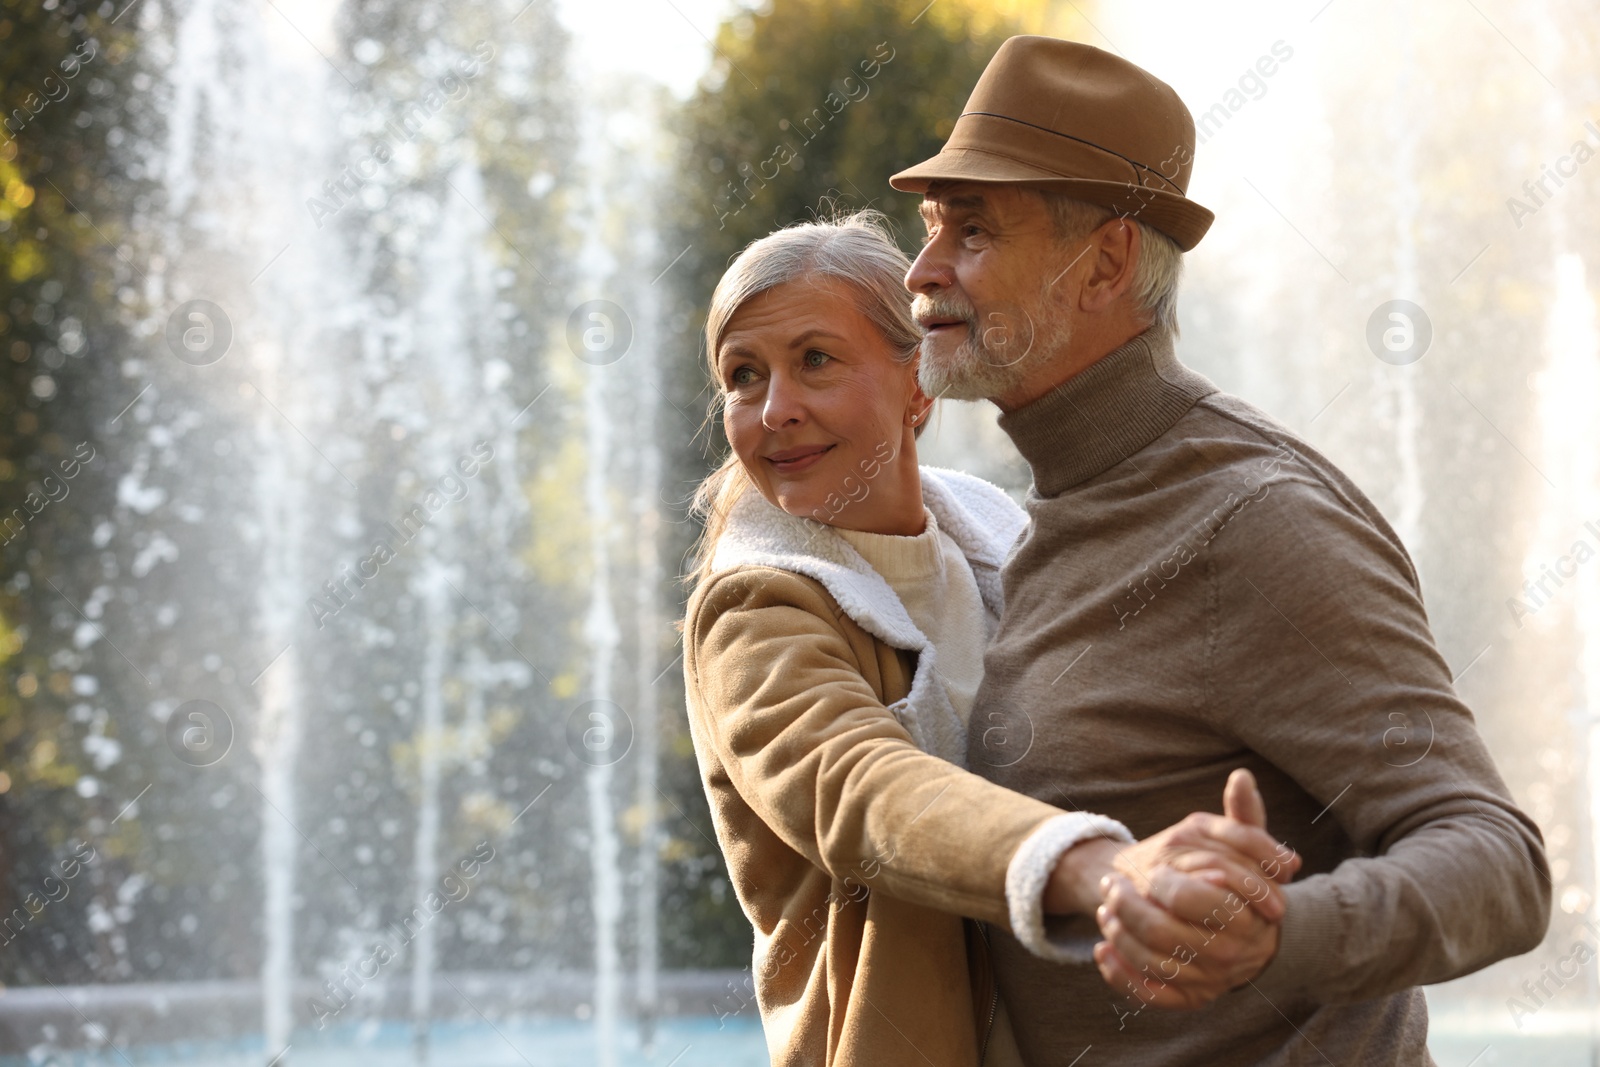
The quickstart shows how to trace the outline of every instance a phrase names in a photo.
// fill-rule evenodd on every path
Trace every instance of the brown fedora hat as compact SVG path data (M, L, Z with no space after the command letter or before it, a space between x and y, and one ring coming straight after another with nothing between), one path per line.
M1192 115L1171 87L1128 61L1086 44L1039 36L1015 36L1004 42L986 67L943 149L935 157L892 176L889 183L897 190L922 193L935 181L970 181L1047 186L1079 199L1112 208L1170 236L1186 252L1205 235L1215 216L1186 196L1196 143Z

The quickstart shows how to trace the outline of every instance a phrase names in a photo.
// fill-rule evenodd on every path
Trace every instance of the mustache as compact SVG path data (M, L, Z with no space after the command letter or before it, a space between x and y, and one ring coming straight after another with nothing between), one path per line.
M977 321L977 310L968 302L947 294L919 294L913 299L912 310L913 317L921 324L934 320L958 319L975 328Z

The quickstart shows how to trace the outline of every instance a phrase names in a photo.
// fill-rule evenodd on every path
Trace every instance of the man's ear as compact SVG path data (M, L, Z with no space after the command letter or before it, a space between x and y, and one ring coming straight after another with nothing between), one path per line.
M1088 238L1091 246L1085 258L1092 257L1078 296L1079 310L1092 313L1106 310L1131 288L1135 268L1142 250L1142 237L1137 226L1128 218L1120 216L1107 221Z

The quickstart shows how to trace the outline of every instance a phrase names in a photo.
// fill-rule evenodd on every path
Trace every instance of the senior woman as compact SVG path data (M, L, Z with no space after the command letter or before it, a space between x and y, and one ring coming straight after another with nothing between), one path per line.
M873 215L783 229L748 246L720 280L709 309L705 340L732 453L695 497L706 529L693 561L685 623L685 667L691 732L716 831L738 898L755 931L753 979L773 1065L1020 1064L988 969L982 923L999 924L1046 958L1088 961L1083 946L1046 935L1045 913L1093 916L1112 868L1147 876L1146 890L1202 896L1199 915L1231 888L1250 899L1234 926L1282 917L1275 884L1250 872L1276 855L1285 880L1293 869L1263 830L1232 818L1200 815L1135 847L1125 827L1101 815L1064 811L966 772L967 730L987 640L1002 608L1000 566L1027 519L1003 491L970 475L917 465L915 440L933 407L914 376L920 335L901 281L909 264ZM1172 946L1194 930L1152 904L1143 943ZM1256 795L1247 775L1230 783L1232 812ZM1113 946L1131 934L1106 928Z

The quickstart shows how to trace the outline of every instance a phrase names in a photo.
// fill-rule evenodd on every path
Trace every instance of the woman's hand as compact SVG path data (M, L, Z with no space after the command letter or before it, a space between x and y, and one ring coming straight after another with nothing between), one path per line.
M1200 1008L1259 975L1277 953L1280 923L1268 920L1234 893L1224 890L1220 900L1194 893L1192 885L1162 885L1169 870L1154 878L1156 899L1147 898L1125 878L1114 878L1096 918L1106 939L1094 948L1095 961L1108 985L1142 1007L1146 1005L1169 1009Z
M1166 1008L1198 1008L1257 976L1276 954L1285 904L1277 883L1287 882L1300 867L1300 857L1265 834L1265 809L1252 775L1241 768L1231 775L1224 794L1225 817L1198 813L1147 840L1126 848L1116 862L1118 873L1102 881L1103 899L1095 914L1106 941L1096 946L1094 958L1111 988L1125 991L1143 1004ZM1262 837L1271 844L1264 854Z

